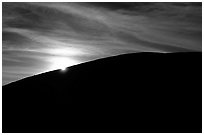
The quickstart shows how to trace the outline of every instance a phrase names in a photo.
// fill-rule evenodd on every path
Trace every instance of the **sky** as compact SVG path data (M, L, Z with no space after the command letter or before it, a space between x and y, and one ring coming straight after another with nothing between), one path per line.
M13 82L26 77L78 64L93 60L127 53L152 52L164 53L185 52L202 52L202 3L171 3L167 2L163 3L159 2L145 3L140 2L130 3L123 2L105 3L101 2L89 3L74 3L34 2L24 3L20 2L16 3L12 2L7 3L3 1L2 6L2 81L3 85Z

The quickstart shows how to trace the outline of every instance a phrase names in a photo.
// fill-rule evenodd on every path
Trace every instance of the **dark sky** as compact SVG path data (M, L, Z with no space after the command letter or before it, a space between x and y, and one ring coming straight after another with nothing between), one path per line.
M132 52L170 52L193 51L202 51L202 3L158 3L154 2L150 3L139 2L131 3L120 2L120 3L70 3L6 3L2 4L3 13L2 24L2 57L3 66L2 71L3 81L3 85L32 75L77 64L88 61L105 57Z

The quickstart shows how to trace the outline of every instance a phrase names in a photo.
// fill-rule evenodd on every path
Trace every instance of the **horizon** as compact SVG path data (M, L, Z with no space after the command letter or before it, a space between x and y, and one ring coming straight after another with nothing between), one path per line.
M154 56L159 55L163 55L163 53L165 57L165 54L172 55L172 56L179 55L183 54L188 55L200 53L202 54L202 52L182 52L166 53L150 52L137 52L133 53L128 53L120 54L112 56L110 56L102 58L95 59L88 61L84 62L74 65L68 66L70 67L65 67L61 68L48 71L39 73L29 76L22 78L18 80L12 81L14 82L10 82L7 84L1 86L13 85L13 83L23 80L27 78L32 78L37 76L41 76L43 73L44 75L48 73L50 74L52 71L52 73L55 72L60 72L64 74L65 72L65 75L68 71L69 73L69 68L76 67L76 66L79 67L82 65L87 64L93 63L97 61L102 61L100 60L104 61L104 60L106 61L108 59L115 59L117 57L125 57L129 55L141 55L141 54L145 56L145 55L151 53L149 54L154 54Z

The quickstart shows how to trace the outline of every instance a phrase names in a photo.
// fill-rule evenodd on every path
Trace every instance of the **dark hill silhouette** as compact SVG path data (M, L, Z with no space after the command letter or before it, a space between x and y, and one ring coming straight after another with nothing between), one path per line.
M96 132L94 133L102 132L155 132L202 132L202 53L171 53L167 54L151 53L137 53L133 54L128 54L101 59L85 63L70 67L65 71L57 70L26 78L3 87L2 103L3 132Z

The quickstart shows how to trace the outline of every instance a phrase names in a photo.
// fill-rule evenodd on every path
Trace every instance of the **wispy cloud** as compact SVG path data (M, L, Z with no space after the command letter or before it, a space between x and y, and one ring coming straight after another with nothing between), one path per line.
M3 3L3 85L19 77L32 75L49 70L49 65L53 64L50 60L54 57L62 57L72 59L77 63L81 63L87 61L100 58L124 53L149 51L164 52L191 51L201 51L202 47L202 43L201 17L202 19L201 7L199 4L183 3L152 3L148 4L140 3L129 3L119 4L114 7L107 4L98 5L97 3Z

